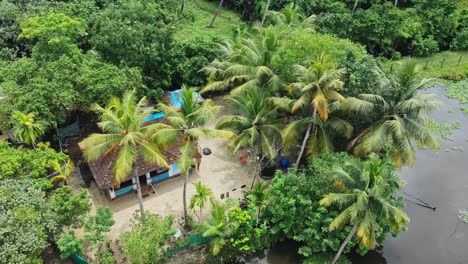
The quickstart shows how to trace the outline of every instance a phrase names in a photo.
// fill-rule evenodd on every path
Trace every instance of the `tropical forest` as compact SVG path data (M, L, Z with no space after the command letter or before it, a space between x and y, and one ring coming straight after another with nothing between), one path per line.
M243 264L468 264L468 0L0 0L0 264Z

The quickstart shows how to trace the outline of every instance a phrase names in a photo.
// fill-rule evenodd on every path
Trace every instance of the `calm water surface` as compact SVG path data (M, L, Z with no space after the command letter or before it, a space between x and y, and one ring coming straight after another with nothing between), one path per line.
M444 102L444 106L433 114L433 118L440 122L452 122L457 121L461 123L461 127L457 129L452 137L454 141L441 140L441 147L439 151L418 150L416 161L412 168L405 167L400 172L401 177L407 182L405 192L414 197L418 197L437 209L433 211L410 202L406 203L405 211L409 214L411 221L408 231L404 232L397 238L390 237L385 243L382 252L371 252L365 256L351 256L351 260L356 264L468 264L468 224L459 223L457 216L460 209L468 209L468 117L461 112L459 103L444 96L444 89L438 88L431 88L424 92L438 94L440 100ZM297 255L296 247L291 245L282 245L272 249L250 256L248 264L267 264L300 263L300 259ZM451 147L463 147L465 151L457 151Z

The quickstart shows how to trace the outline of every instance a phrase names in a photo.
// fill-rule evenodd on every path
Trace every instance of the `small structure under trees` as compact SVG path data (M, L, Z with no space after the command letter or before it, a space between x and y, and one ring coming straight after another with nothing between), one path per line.
M149 193L154 192L154 188L152 184L180 175L180 170L175 161L179 157L180 153L177 146L173 146L173 147L163 152L169 163L169 168L164 168L157 165L146 162L140 155L137 160L135 165L139 175L142 187L142 194L145 195ZM98 188L106 191L110 198L113 199L124 194L137 190L136 182L132 179L132 175L130 173L127 179L121 183L118 187L114 186L113 164L116 157L109 155L101 158L88 164L95 180Z

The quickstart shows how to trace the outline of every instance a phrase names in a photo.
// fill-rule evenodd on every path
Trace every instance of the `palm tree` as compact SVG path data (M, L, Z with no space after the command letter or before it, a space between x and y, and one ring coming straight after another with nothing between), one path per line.
M306 142L306 145L301 145L301 151L296 161L295 167L298 168L301 158L305 149L307 149L307 156L309 160L318 157L320 154L332 152L334 150L334 146L331 137L332 134L343 136L346 138L350 138L352 134L353 128L351 124L347 121L337 117L331 112L329 118L325 121L313 115L309 110L304 108L299 110L298 119L290 123L282 132L283 146L285 150L291 149L297 146L306 133L306 137L302 143Z
M357 8L359 0L355 0L355 2L353 6L352 13L355 13L355 11Z
M186 4L186 0L182 0L181 3L181 8L179 13L182 14L184 13L185 6Z
M376 120L367 128L362 131L352 140L348 146L350 150L354 148L354 154L361 156L365 156L373 152L377 153L384 149L387 144L391 144L393 148L392 153L392 157L397 167L404 165L412 165L415 158L415 150L413 146L412 140L416 140L419 145L423 147L438 148L439 144L428 128L428 117L432 110L440 105L440 102L435 99L435 95L418 93L430 79L418 80L418 70L415 63L410 62L402 65L386 80L382 83L384 94L383 96L368 94L362 94L357 97L350 97L343 101L341 106L344 111L361 116L369 116L370 113L377 116Z
M223 91L233 89L232 93L238 92L256 87L268 90L272 93L279 90L285 86L272 67L272 64L279 46L278 34L274 27L260 28L255 28L252 36L246 37L240 33L232 40L225 41L224 44L220 45L220 50L222 54L222 62L216 59L201 71L208 75L209 82L200 92Z
M204 237L210 238L209 244L210 246L212 255L217 255L220 251L228 242L229 237L234 234L237 228L236 224L229 221L229 219L227 215L228 211L225 204L222 204L216 201L213 205L211 212L211 218L201 224L196 228L199 233Z
M54 159L55 160L51 160L49 165L50 165L55 172L55 175L50 178L49 180L52 184L53 183L57 181L63 181L67 179L72 173L75 167L73 162L70 158L65 164L62 165L58 160Z
M194 184L194 185L196 189L196 193L192 196L190 204L190 209L193 210L197 207L199 208L199 214L200 212L199 218L201 222L202 216L202 210L205 206L207 201L209 201L212 203L214 202L214 198L213 193L211 189L204 185L199 181L195 183Z
M276 26L290 26L299 22L303 19L302 15L299 9L294 4L290 4L282 9L281 11L270 11L271 16L272 24Z
M377 223L382 221L389 226L393 232L398 232L402 229L408 226L410 219L400 207L396 199L392 197L393 193L403 187L404 184L394 172L389 164L373 156L370 160L366 161L353 160L345 163L343 167L335 169L333 173L336 180L335 185L339 187L342 191L341 193L331 193L324 196L320 201L320 205L328 207L334 205L341 209L341 213L333 220L329 227L330 232L340 227L350 224L352 228L349 234L340 247L333 261L333 264L338 260L344 249L350 240L356 235L362 245L369 249L374 249L376 245L375 233L379 227Z
M196 89L183 87L180 96L180 100L182 105L180 110L168 105L162 103L158 104L158 109L162 111L166 114L166 118L173 126L156 132L155 143L164 145L173 144L178 140L182 140L181 155L177 161L181 171L185 175L183 193L183 198L184 214L186 226L188 226L188 219L186 197L186 189L190 170L193 164L193 159L197 157L201 160L201 155L198 150L198 142L201 137L220 137L229 138L233 136L231 132L205 127L207 121L213 117L220 110L220 106L216 106L212 100L206 100L201 106L198 102L200 97L195 93Z
M38 137L42 136L44 133L44 125L40 122L35 122L35 113L30 113L26 114L19 111L14 111L13 114L15 121L13 128L14 135L17 140L33 146L35 148L36 141Z
M267 1L263 14L261 22L262 27L264 23L268 12L271 0L267 0Z
M337 91L343 88L344 84L340 79L344 76L344 69L330 69L327 61L322 55L317 62L314 62L309 68L299 65L295 65L298 82L291 84L288 88L291 94L296 90L300 91L300 95L299 99L295 100L291 108L292 113L296 113L300 108L303 114L306 114L305 118L301 119L290 124L283 133L283 138L287 146L300 136L299 132L305 131L302 128L306 127L305 134L296 163L296 167L298 167L311 133L313 126L318 127L329 119L330 109L330 102L335 101L341 101L345 98ZM309 153L313 153L314 149L317 150L328 148L329 144L322 140L317 141L317 136L322 132L322 139L325 139L323 131L315 130L312 136L315 137L309 148ZM334 118L335 124L330 125L335 128L345 128L348 132L350 127L345 121ZM318 144L327 144L322 147ZM316 118L318 112L320 119Z
M97 126L105 133L94 133L79 143L80 148L83 150L85 159L89 162L94 161L102 157L109 156L115 159L113 167L114 181L114 186L119 186L122 181L126 180L131 173L137 185L137 191L140 213L144 213L139 177L136 165L137 158L140 154L145 161L164 167L168 167L166 159L162 153L163 148L168 145L157 145L154 143L156 132L160 129L167 129L171 126L159 123L143 126L144 119L154 111L146 107L147 103L145 96L136 102L136 91L129 91L124 94L122 101L115 97L111 99L106 108L96 105L92 105L92 110L100 114L100 121Z
M259 88L253 88L244 92L230 96L225 99L234 112L233 115L226 115L219 119L216 126L219 129L233 131L237 135L230 140L229 145L235 152L244 147L249 147L254 153L259 154L260 158L264 157L269 161L273 160L277 154L277 146L281 139L281 131L282 125L278 118L278 112L276 108L271 106L267 95ZM253 187L257 174L255 174L252 185Z
M220 0L218 8L215 13L214 12L213 18L209 25L208 24L208 28L213 28L215 20L218 16L220 14L221 10L224 0Z
M258 223L259 219L265 210L268 205L270 201L270 194L268 189L268 185L265 181L261 183L256 185L256 187L252 190L251 190L246 193L246 197L250 202L250 203L255 209L255 218L258 225Z

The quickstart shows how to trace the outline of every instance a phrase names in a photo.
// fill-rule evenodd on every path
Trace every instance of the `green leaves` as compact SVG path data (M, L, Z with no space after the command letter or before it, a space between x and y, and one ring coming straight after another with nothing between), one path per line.
M57 215L53 212L51 207L45 198L45 194L40 189L33 181L29 180L24 181L16 180L2 180L0 183L0 222L2 223L0 227L0 262L16 264L25 263L40 263L43 250L49 246L48 240L49 236L57 234L58 229L57 220Z
M172 227L173 217L162 217L145 211L142 215L135 214L132 224L131 230L124 233L119 237L122 244L122 250L125 255L129 257L131 263L138 264L153 264L158 263L165 259L165 253L168 247L168 243L170 239L175 233L175 231Z
M78 193L73 194L70 186L63 186L54 192L50 199L50 203L52 207L54 212L58 215L58 223L62 226L80 226L79 218L85 215L89 212L91 208L90 197L88 193L85 189L80 189Z

